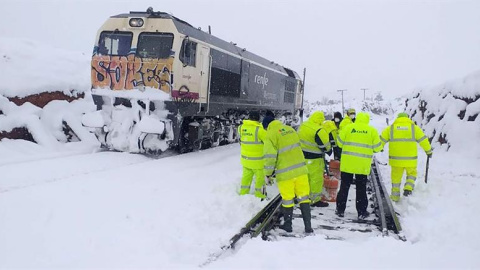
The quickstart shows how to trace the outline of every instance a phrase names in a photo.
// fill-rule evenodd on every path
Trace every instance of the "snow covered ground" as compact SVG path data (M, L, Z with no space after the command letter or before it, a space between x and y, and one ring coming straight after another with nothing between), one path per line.
M147 267L164 269L179 268L196 268L206 260L210 254L218 251L266 202L260 202L253 196L237 196L240 180L239 145L230 145L189 154L153 159L139 155L111 152L52 157L45 149L36 149L38 160L9 163L0 165L0 268L32 267L37 268L140 268ZM329 268L480 268L480 237L477 231L480 187L479 183L478 160L464 160L461 155L439 152L432 158L428 185L423 182L425 155L420 155L419 176L415 195L397 205L408 242L402 242L389 237L362 238L349 241L327 241L320 230L315 236L302 239L287 239L276 242L267 242L257 239L247 241L232 253L207 266L218 269ZM25 151L27 142L0 142L6 148L16 147L17 154L32 154ZM386 125L383 117L373 118L372 123L380 129ZM381 168L382 174L389 180L389 166ZM388 152L379 154L380 161L386 162ZM51 158L45 159L40 157L41 152Z
M217 252L257 212L268 202L259 202L254 196L237 196L242 169L239 160L239 145L235 144L203 151L154 159L139 155L114 152L103 152L83 134L84 141L64 144L58 130L61 116L67 117L77 124L80 114L89 110L88 99L70 105L55 101L40 112L35 108L25 108L30 114L47 121L35 121L34 134L51 134L37 144L24 141L2 140L0 144L0 268L152 268L167 269L180 268L195 269L205 262L211 254ZM454 145L448 152L437 144L431 161L428 184L424 184L425 155L419 151L419 174L416 189L413 196L396 204L408 242L402 242L389 237L361 237L345 241L326 240L320 229L311 237L270 242L254 239L246 241L233 252L229 252L205 267L219 269L367 268L480 268L480 235L477 231L480 207L480 173L477 168L480 163L480 153L469 146L478 140L479 128L475 123L450 117L439 120L437 115L428 130L449 124L454 128L468 127L468 133L457 132L448 139ZM12 89L27 94L47 88L54 90L89 87L84 74L59 81L50 78L43 80L46 84L39 88ZM385 118L394 119L394 115L372 115L372 124L381 131L386 125ZM2 110L11 116L24 115L26 111L3 102ZM17 62L14 54L0 61L1 72ZM380 168L389 188L389 166ZM359 102L346 100L345 107L362 108ZM380 161L387 162L388 150L377 155ZM5 80L19 79L18 74L9 73ZM338 110L339 103L335 108L320 108L330 112ZM2 89L2 94L8 96L10 89ZM61 55L67 65L71 58ZM476 112L476 106L466 113ZM87 60L81 64L88 68ZM393 108L399 110L395 100ZM12 82L12 87L20 86ZM442 93L439 89L429 89Z

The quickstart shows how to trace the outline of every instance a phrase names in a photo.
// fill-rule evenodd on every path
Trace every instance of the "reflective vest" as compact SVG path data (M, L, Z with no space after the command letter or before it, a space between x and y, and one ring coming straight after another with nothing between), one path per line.
M382 148L382 145L379 138L377 130L368 124L369 122L369 114L362 112L357 114L356 122L347 126L341 130L338 140L338 144L342 149L340 171L355 174L369 175L371 170L371 166L373 155L373 153L379 152Z
M264 139L265 141L266 132L262 126L258 121L244 120L242 125L239 126L238 131L240 139L241 149L241 164L245 167L252 169L263 169L264 166L263 155Z
M320 125L323 121L324 117L322 112L315 112L312 116L299 127L298 131L298 135L300 140L300 144L303 152L306 159L324 158L324 153L330 151L331 147L328 134L326 130Z
M339 131L340 131L346 127L347 126L351 124L353 124L353 122L351 118L347 115L346 115L344 119L341 122L339 126Z
M432 149L429 141L422 130L418 126L414 124L412 120L407 117L398 117L391 126L384 129L380 137L382 142L382 146L388 142L389 144L389 165L397 167L417 167L417 153L418 155L417 142L422 148L428 154L432 153Z
M266 176L271 176L275 171L276 179L277 181L288 180L303 175L307 175L308 172L298 136L294 129L281 123L280 121L274 120L269 124L266 137L264 143L264 172Z

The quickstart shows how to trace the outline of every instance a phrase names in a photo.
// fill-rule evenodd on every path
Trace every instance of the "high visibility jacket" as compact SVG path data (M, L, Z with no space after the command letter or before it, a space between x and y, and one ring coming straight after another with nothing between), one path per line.
M354 123L352 119L347 115L346 115L344 119L340 122L339 129L340 133L341 131L341 130L345 128L347 126Z
M433 152L429 141L420 127L414 124L412 120L407 117L398 117L391 126L384 129L380 137L382 142L382 146L388 142L389 144L389 165L397 167L417 167L417 142L428 155Z
M307 175L308 172L298 136L294 129L281 123L280 121L274 120L269 124L266 137L264 143L264 172L266 176L270 176L275 172L277 181L289 180L302 175Z
M315 111L310 117L310 118L301 125L298 130L298 135L300 140L300 144L303 152L306 159L324 158L324 153L330 151L331 147L329 140L329 136L327 132L321 125L325 118L323 112Z
M263 155L264 139L265 141L266 132L262 126L258 121L244 120L242 125L239 126L238 131L240 139L241 149L241 164L245 167L252 169L263 169L264 166Z
M329 135L330 141L330 143L332 147L336 147L337 146L338 130L338 129L334 121L330 120L326 120L328 121L324 121L322 127L326 130Z
M347 126L341 130L338 140L338 144L342 149L340 171L355 174L369 175L370 173L373 153L379 152L382 148L378 133L376 129L369 125L369 114L362 112L357 114L356 122Z

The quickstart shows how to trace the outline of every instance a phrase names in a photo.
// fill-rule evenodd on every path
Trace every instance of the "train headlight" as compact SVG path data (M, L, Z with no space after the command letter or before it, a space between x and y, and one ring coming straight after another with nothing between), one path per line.
M131 27L142 27L144 24L144 20L140 18L131 18L129 21L130 28Z

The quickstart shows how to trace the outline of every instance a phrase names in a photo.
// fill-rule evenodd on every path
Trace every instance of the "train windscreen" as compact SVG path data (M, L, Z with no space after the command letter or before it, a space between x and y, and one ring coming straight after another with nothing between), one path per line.
M174 38L173 34L169 33L154 33L144 32L139 35L136 56L144 58L153 58L164 59L169 58L172 52L173 38Z
M101 55L122 56L126 56L130 52L133 34L132 32L108 31L103 31L100 35L98 53Z

